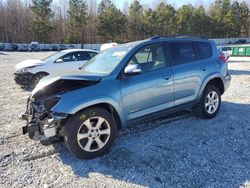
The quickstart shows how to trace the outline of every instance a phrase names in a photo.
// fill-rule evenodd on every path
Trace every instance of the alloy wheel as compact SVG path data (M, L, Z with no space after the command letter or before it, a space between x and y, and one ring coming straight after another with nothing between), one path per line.
M99 150L105 146L105 145L108 141L110 137L111 131L110 125L108 122L108 121L101 117L97 116L96 117L92 117L85 120L78 130L77 136L77 140L80 147L85 151L90 152L94 152Z
M213 114L218 109L219 103L219 98L218 94L214 91L210 91L212 92L209 92L206 98L205 103L205 107L206 111L210 114Z

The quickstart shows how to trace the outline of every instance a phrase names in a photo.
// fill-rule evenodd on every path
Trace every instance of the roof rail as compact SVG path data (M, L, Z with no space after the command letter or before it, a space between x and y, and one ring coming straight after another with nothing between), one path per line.
M152 40L163 38L197 38L208 39L208 38L203 36L199 36L185 35L159 35L155 36L149 39Z

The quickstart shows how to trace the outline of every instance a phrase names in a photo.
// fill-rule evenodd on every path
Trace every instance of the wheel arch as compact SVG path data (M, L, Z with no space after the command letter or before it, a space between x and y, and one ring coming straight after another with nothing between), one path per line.
M49 73L45 71L41 71L34 73L32 77L32 78L37 75L40 74L44 74L49 75Z
M201 98L205 89L209 84L212 85L216 86L219 90L221 94L221 95L225 92L225 88L223 78L223 76L219 74L214 74L209 76L204 80L200 90L196 101L197 101L198 103Z
M85 109L93 107L97 107L102 108L106 110L111 113L112 116L116 122L118 130L123 128L124 122L123 123L122 118L118 110L111 104L107 102L102 102L94 104L93 104L80 109L74 113L77 113Z
M30 85L32 85L33 87L34 79L35 77L40 74L43 74L47 76L50 74L44 71L41 71L39 72L34 73L30 79Z
M207 86L208 85L212 85L216 86L219 90L221 95L223 94L225 90L223 80L219 77L217 77L212 79L205 85Z

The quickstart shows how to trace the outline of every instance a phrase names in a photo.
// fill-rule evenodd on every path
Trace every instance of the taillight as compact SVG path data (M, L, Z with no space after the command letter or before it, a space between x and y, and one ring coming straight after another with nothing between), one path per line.
M219 59L225 63L227 63L229 57L224 54L226 53L220 52L220 54Z

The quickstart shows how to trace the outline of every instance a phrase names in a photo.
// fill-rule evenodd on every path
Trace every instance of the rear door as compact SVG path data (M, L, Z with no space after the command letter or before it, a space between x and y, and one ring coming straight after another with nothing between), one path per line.
M62 62L57 63L55 60L54 65L56 72L64 73L71 72L69 71L77 69L79 64L78 60L79 54L81 52L72 52L68 53L59 58L60 60L61 58Z
M204 79L209 71L209 63L208 58L212 57L212 48L210 43L202 42L193 42L185 41L181 42L171 42L168 44L170 49L171 56L171 60L174 76L175 106L180 105L185 103L190 102L195 100L198 94L201 85ZM201 57L203 54L204 58Z
M172 107L174 103L173 84L173 75L172 70L169 64L168 58L165 57L164 50L161 43L157 43L144 47L135 53L132 57L128 64L139 64L142 68L142 74L122 78L121 83L121 91L123 104L127 120L131 120L148 114Z

